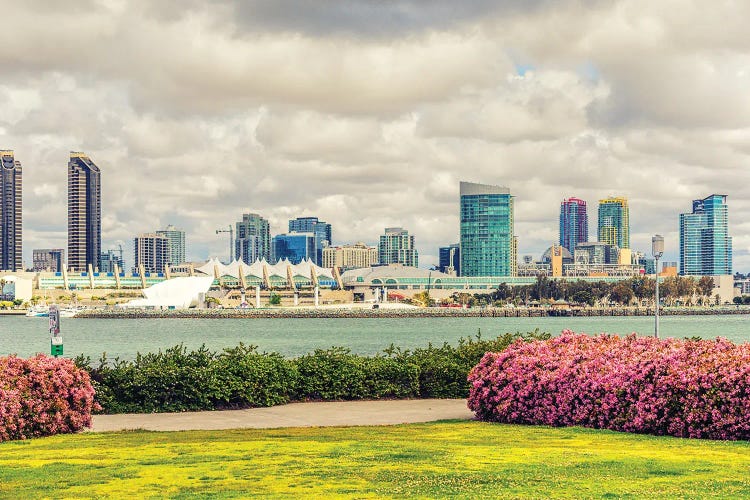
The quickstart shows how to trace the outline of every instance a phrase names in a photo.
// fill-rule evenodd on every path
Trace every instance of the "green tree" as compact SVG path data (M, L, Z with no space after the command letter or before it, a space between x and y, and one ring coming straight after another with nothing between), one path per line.
M707 305L709 297L710 297L714 287L714 281L712 277L708 276L702 276L698 281L696 286L698 294L700 295L703 303Z
M269 298L269 305L277 306L281 304L281 296L275 293L272 293Z

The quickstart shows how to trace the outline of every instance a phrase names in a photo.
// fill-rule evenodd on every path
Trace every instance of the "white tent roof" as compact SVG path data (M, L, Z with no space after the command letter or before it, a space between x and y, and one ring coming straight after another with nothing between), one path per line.
M125 307L166 307L187 308L197 304L201 294L205 294L209 289L213 283L214 277L177 277L151 286L143 291L145 298L132 300L122 306Z

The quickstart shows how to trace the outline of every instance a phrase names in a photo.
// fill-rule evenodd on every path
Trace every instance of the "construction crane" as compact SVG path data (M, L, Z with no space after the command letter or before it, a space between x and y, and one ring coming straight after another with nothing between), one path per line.
M221 233L229 233L229 259L228 263L231 263L234 259L234 254L233 250L234 242L234 230L231 224L230 226L229 224L228 229L217 229L216 232L217 235Z

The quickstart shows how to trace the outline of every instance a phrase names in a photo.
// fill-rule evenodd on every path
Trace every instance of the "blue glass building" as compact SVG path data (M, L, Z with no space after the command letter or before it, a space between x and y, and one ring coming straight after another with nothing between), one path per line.
M467 182L460 182L460 267L462 276L514 276L517 270L517 246L514 234L514 220L513 199L508 188Z
M293 264L297 264L306 259L314 260L313 258L316 254L316 238L314 233L307 232L303 233L289 232L291 233L277 235L272 238L272 252L273 260L276 262L286 258Z
M300 217L295 219L289 220L288 225L289 232L306 233L313 233L315 238L315 246L316 250L315 255L310 257L316 265L322 265L322 250L324 247L332 244L332 233L331 224L319 220L318 217Z
M446 247L439 247L439 271L445 273L449 273L451 267L456 276L460 276L460 244L452 244Z
M573 254L577 245L580 243L588 242L588 225L587 206L585 201L577 198L569 198L561 202L559 225L559 244Z
M714 194L704 199L693 200L692 213L680 214L680 274L705 276L732 275L732 247L731 238L728 233L728 208L726 204L727 195L718 195Z

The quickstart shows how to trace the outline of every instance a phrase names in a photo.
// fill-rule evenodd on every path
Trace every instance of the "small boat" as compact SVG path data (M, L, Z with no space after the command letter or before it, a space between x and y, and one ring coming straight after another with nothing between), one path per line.
M72 308L68 307L70 308L61 308L59 311L59 316L62 318L69 318L73 317L77 314L78 310L79 309Z
M49 317L49 308L46 306L32 306L27 310L26 317Z

